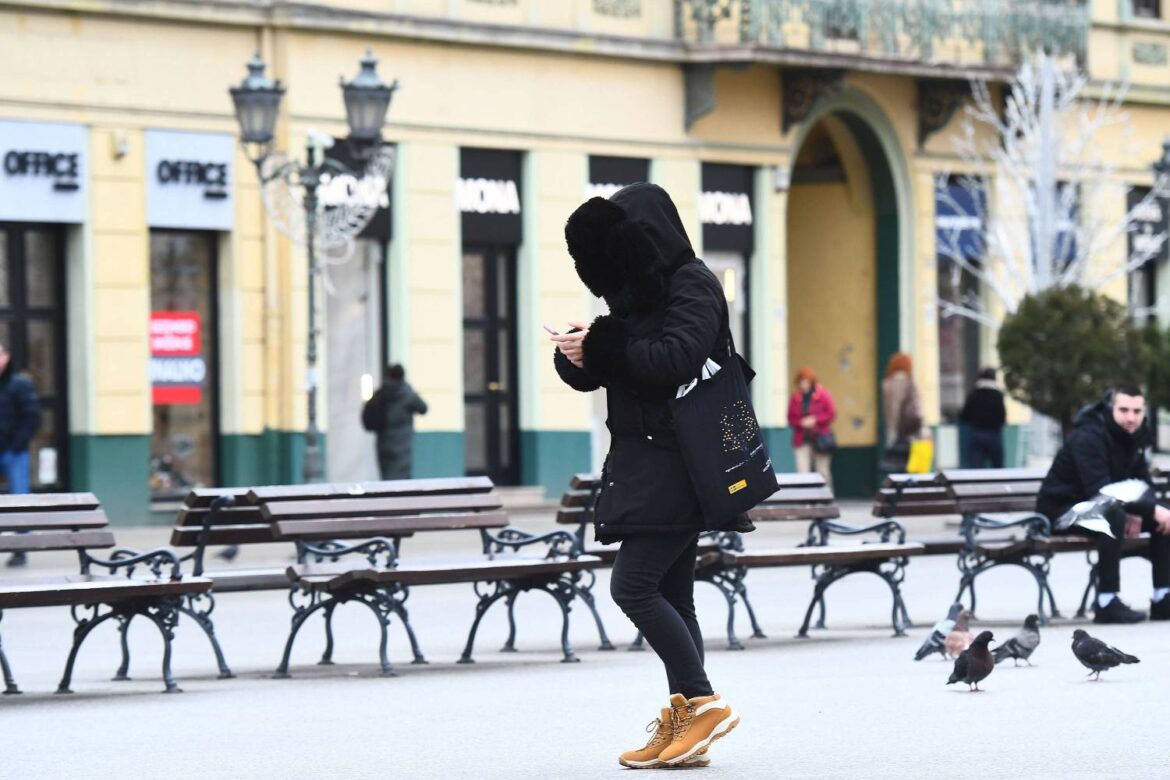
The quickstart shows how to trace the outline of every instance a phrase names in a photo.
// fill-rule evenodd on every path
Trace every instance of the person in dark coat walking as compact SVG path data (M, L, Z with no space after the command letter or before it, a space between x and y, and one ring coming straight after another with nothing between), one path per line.
M611 312L588 325L573 322L574 332L555 336L554 366L564 383L584 393L605 387L611 444L594 513L595 532L601 542L621 541L612 572L610 595L648 641L665 666L670 700L647 747L621 754L621 764L636 768L691 765L705 761L704 749L737 725L739 718L713 689L705 672L702 638L694 609L693 590L698 533L726 523L704 518L680 451L669 404L680 386L692 381L720 345L726 350L727 307L720 281L695 255L673 202L662 187L641 182L621 189L609 199L593 198L574 211L566 225L566 238L577 272L591 293L605 300Z
M1104 485L1128 479L1137 479L1150 484L1151 478L1145 452L1151 437L1145 421L1145 401L1141 388L1131 385L1119 385L1095 404L1081 411L1074 422L1074 427L1056 456L1038 494L1037 511L1055 521L1076 503L1095 497ZM1154 591L1150 614L1154 620L1170 620L1170 509L1157 503L1150 491L1143 498L1109 513L1108 518L1115 538L1084 531L1098 538L1098 592L1094 621L1100 623L1130 623L1144 621L1146 613L1130 608L1119 598L1120 580L1121 539L1137 537L1143 530L1151 533L1150 554ZM1082 532L1077 525L1071 531Z
M376 434L376 450L381 480L411 479L414 431L413 418L415 414L427 414L427 404L405 380L405 369L399 363L386 367L383 384L362 408L362 426Z
M16 371L5 345L0 344L0 471L4 475L10 494L25 494L30 492L29 455L30 443L40 424L39 404L34 384L28 376ZM26 553L16 552L10 558L7 565L11 567L26 565L27 560Z
M1003 393L996 384L996 369L989 367L981 371L975 387L967 398L958 419L967 426L967 443L961 458L963 468L1003 468L1004 458L1002 432L1006 422L1006 410Z

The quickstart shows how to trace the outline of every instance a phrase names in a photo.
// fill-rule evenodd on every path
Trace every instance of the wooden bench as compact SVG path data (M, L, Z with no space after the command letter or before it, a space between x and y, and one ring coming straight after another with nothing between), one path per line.
M394 674L386 653L389 615L397 615L407 633L416 663L424 663L404 605L412 585L472 583L479 600L460 663L470 663L480 622L493 604L503 600L507 602L510 633L505 649L514 650L515 624L512 607L520 593L531 590L545 592L556 601L562 612L561 644L564 662L577 661L568 639L570 604L583 593L582 576L602 563L598 557L581 553L574 535L562 530L536 536L511 526L489 478L471 478L392 481L343 486L313 485L255 488L248 492L247 502L258 507L263 520L270 525L273 540L294 542L298 561L285 571L294 588L292 627L275 677L288 677L289 658L298 632L310 614L324 612L327 644L321 663L330 664L333 645L331 619L336 606L353 600L362 603L376 615L381 627L380 663L383 675ZM415 534L438 531L477 531L483 554L432 559L414 559L401 553L403 540Z
M731 571L724 575L733 582L746 576L748 568L810 565L815 581L814 591L797 636L807 638L814 609L820 607L816 628L825 628L825 592L834 583L851 574L866 572L880 576L890 588L893 599L891 622L895 636L903 636L911 623L900 589L900 584L910 557L921 554L923 545L905 541L905 531L897 521L885 520L866 526L856 526L842 522L836 499L819 474L777 474L782 489L747 514L755 522L808 522L809 526L805 543L795 547L766 549L743 548L742 539L723 545L722 565ZM833 539L842 536L872 536L867 541L843 543Z
M805 546L775 550L746 550L743 535L735 532L709 532L701 535L696 565L696 581L707 582L720 590L728 605L727 634L730 649L743 649L734 628L736 603L743 602L755 638L765 637L752 607L745 583L748 570L755 567L809 565L817 576L817 588L798 636L807 636L813 606L820 604L818 627L825 627L824 590L834 581L856 571L869 571L883 577L892 588L895 599L894 630L900 636L909 622L898 585L906 556L918 554L919 545L883 540L884 544L830 544L830 533L852 534L893 530L898 524L886 521L864 529L857 529L838 522L840 515L835 499L819 474L778 473L779 492L747 514L754 522L811 522L809 536ZM557 523L576 526L577 539L584 544L599 486L596 475L578 474L573 477L568 491L563 495L557 517ZM617 549L616 545L602 548L607 561L612 562Z
M0 553L60 550L76 550L79 557L79 573L71 575L29 575L0 578L0 618L5 609L52 606L70 606L76 624L73 641L57 693L71 693L70 684L77 655L86 638L98 626L114 618L121 624L123 647L127 640L124 627L139 614L154 623L164 639L162 672L166 693L180 691L171 673L171 644L179 615L184 609L184 600L208 592L213 584L206 578L181 576L179 556L168 548L141 553L126 549L115 549L115 538L108 528L108 519L92 492L0 496ZM20 693L0 646L0 664L7 694ZM91 550L111 550L108 560L93 556ZM108 574L91 574L93 567L108 569ZM126 679L123 672L114 679Z

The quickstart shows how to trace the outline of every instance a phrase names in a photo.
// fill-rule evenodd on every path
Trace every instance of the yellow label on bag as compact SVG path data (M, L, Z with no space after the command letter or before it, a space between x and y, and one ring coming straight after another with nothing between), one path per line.
M747 487L747 480L745 479L737 482L733 484L728 487L729 494L733 494Z

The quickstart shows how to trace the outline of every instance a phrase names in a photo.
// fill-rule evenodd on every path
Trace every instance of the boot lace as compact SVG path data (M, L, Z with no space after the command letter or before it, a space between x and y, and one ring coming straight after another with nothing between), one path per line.
M659 718L656 718L646 725L646 732L653 734L645 747L655 746L664 742L671 733L671 729Z
M684 707L678 707L673 710L672 717L672 741L680 740L687 732L691 723L695 707L689 704Z

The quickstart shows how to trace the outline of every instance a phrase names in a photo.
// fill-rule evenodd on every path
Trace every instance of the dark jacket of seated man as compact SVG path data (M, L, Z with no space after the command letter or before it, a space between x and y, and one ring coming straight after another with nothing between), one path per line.
M1134 478L1150 483L1151 479L1145 452L1151 441L1150 431L1144 420L1133 433L1126 431L1114 418L1112 406L1113 394L1111 390L1100 401L1082 410L1074 421L1074 428L1056 456L1038 494L1037 511L1055 521L1076 503L1096 496L1102 487L1114 482ZM1126 506L1127 513L1139 516L1145 523L1153 520L1155 503L1152 493L1137 502Z

